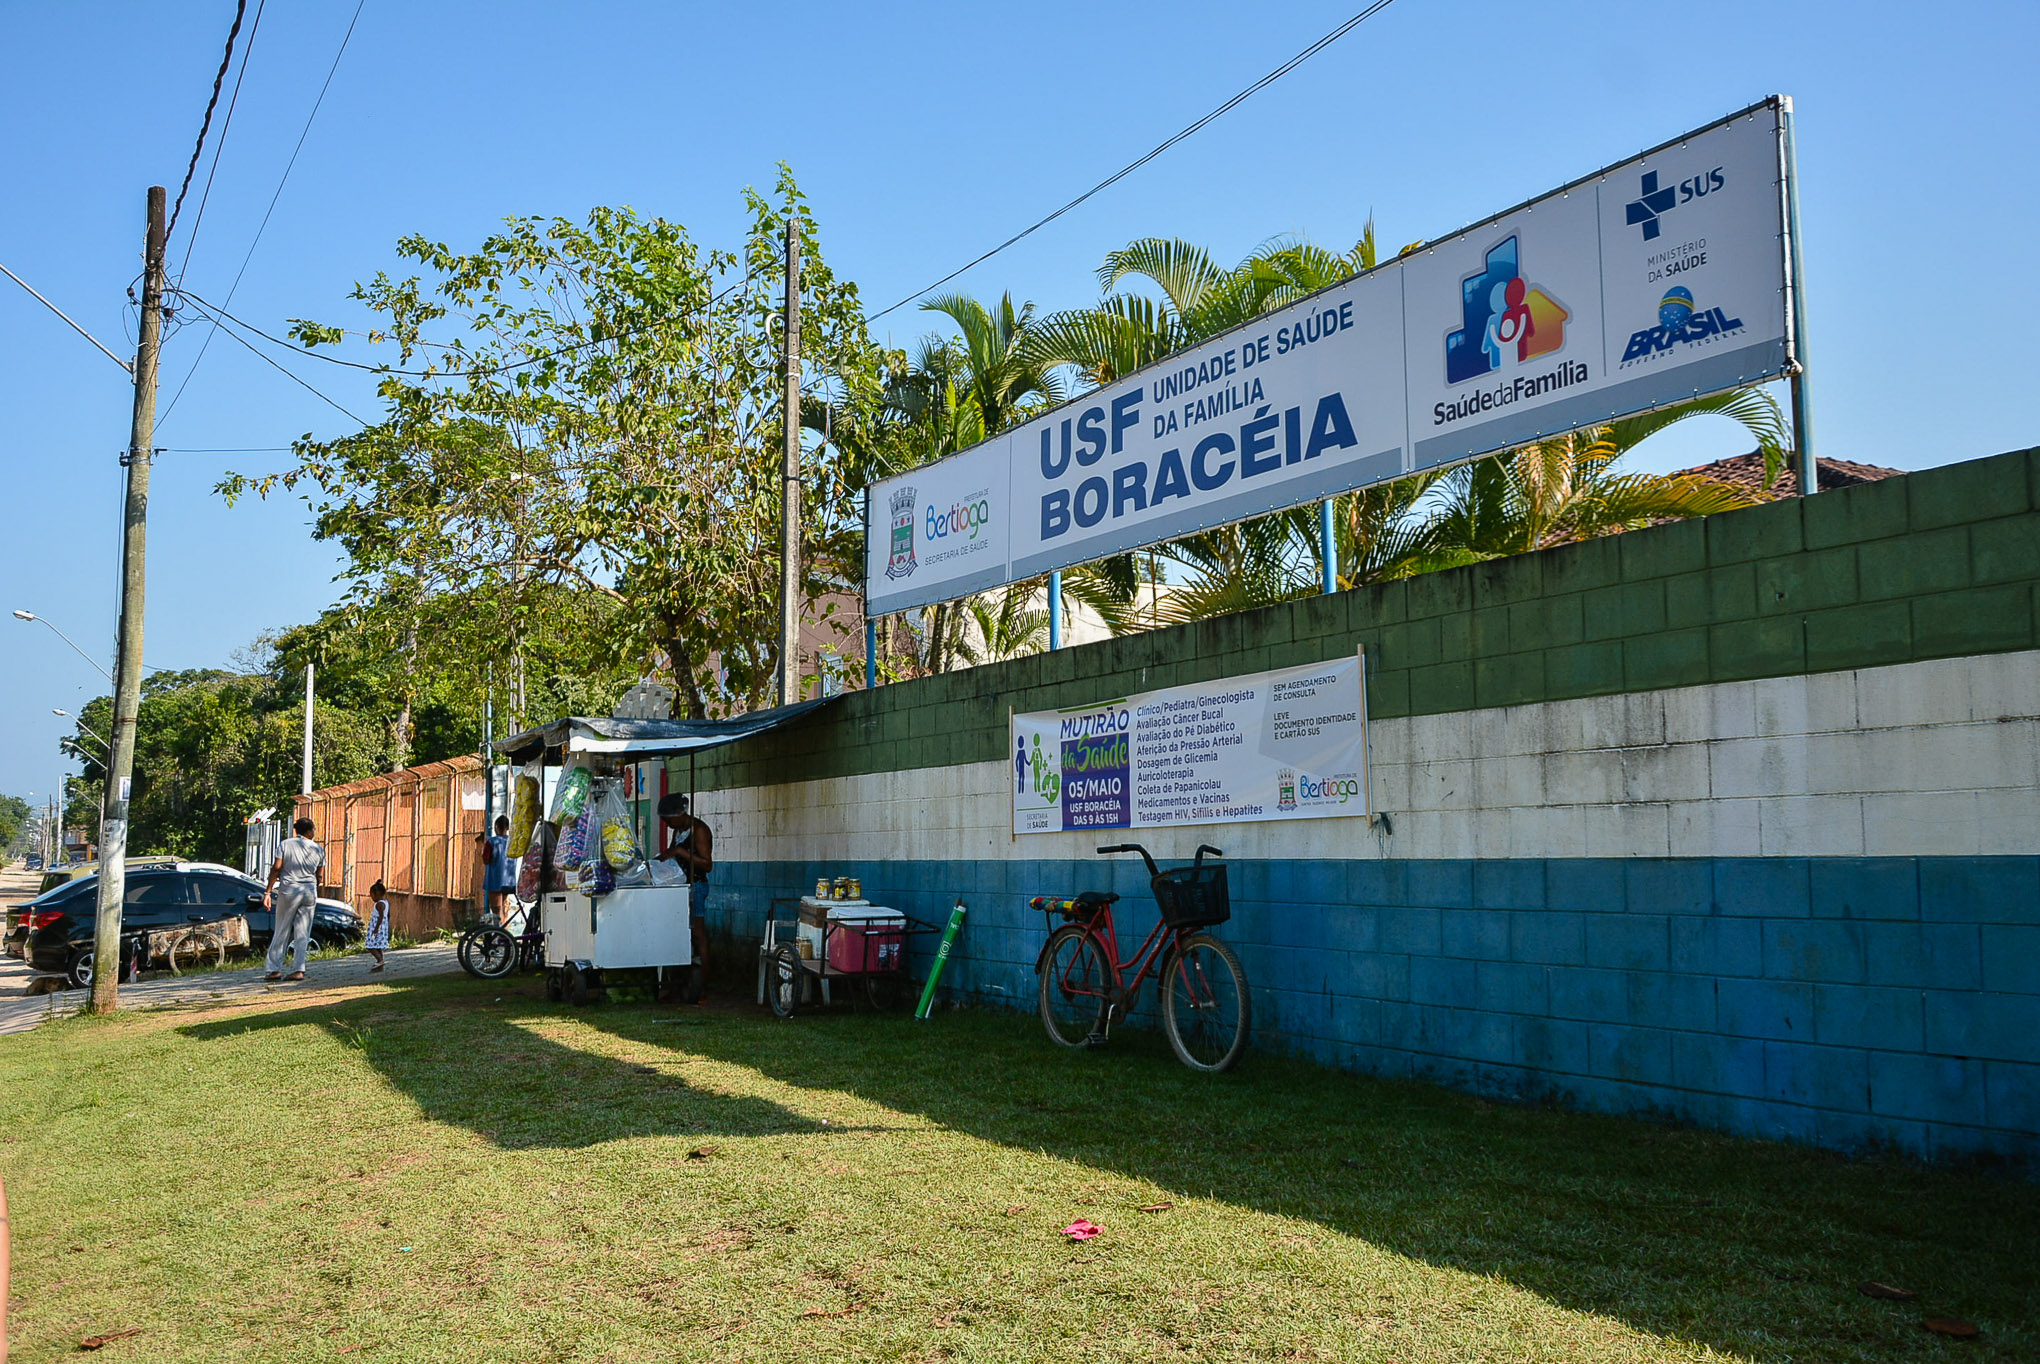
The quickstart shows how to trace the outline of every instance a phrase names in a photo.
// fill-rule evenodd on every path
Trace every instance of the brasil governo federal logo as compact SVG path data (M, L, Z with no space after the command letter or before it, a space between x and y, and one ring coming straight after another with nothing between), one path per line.
M1731 317L1720 307L1699 308L1692 292L1684 286L1675 285L1666 290L1658 305L1658 324L1632 333L1621 360L1624 367L1658 357L1683 347L1707 345L1745 330L1741 318Z
M912 487L903 487L896 490L890 498L890 549L886 575L895 580L910 576L917 566L915 554L915 526L916 492Z

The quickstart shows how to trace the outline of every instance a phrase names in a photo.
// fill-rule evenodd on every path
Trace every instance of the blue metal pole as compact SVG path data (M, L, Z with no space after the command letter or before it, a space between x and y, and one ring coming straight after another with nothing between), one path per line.
M1049 577L1048 593L1049 629L1049 650L1058 650L1061 646L1062 590L1062 575L1060 571L1053 571Z
M867 613L864 630L865 656L865 686L867 690L876 688L877 683L876 646L876 623Z
M1338 591L1338 565L1335 532L1335 519L1334 498L1325 498L1320 505L1319 529L1322 576L1321 582L1322 590L1326 595Z

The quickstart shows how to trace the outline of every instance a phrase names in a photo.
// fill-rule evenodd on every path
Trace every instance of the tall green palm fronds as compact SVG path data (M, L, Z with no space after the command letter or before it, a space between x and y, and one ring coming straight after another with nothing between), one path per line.
M1760 500L1736 488L1695 475L1652 475L1617 472L1615 464L1645 438L1677 422L1705 414L1728 415L1758 439L1769 466L1774 457L1782 463L1784 422L1774 398L1758 389L1742 389L1560 436L1455 468L1438 479L1441 504L1431 524L1436 546L1482 559L1519 553L1675 519L1734 509Z

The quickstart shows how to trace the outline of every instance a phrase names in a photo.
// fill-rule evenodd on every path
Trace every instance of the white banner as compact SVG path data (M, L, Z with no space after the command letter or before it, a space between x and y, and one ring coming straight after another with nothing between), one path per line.
M1368 813L1363 663L1358 657L1154 691L1083 707L1012 717L1014 831L1036 833L1363 815Z
M1773 100L1412 253L1135 373L958 455L871 487L866 606L877 615L948 599L1678 401L1779 376L1788 366L1781 100Z

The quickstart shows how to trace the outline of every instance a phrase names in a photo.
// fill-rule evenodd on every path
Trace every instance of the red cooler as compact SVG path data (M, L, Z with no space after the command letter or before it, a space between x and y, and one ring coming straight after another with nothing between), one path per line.
M829 966L835 971L849 973L896 972L904 968L905 915L897 910L875 906L831 909L827 949Z

